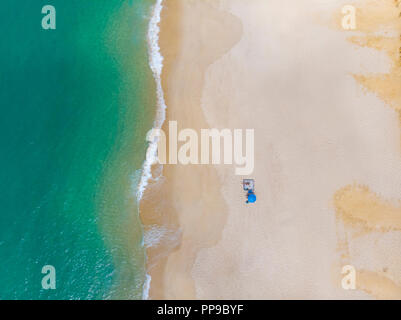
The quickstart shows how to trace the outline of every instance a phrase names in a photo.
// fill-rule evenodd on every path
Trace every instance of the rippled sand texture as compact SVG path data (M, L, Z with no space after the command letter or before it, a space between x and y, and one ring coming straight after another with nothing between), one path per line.
M339 234L339 246L343 263L360 264L357 270L357 288L363 290L376 298L383 299L401 299L400 247L401 215L401 197L395 198L390 198L382 194L370 185L360 185L357 180L351 184L340 189L334 194L334 203L338 219L344 228ZM365 89L367 94L372 93L396 111L393 117L398 117L401 125L401 64L400 60L401 46L401 20L400 16L401 8L400 1L390 0L379 1L361 1L354 4L357 9L356 14L357 33L347 39L357 47L377 50L386 54L389 61L390 68L382 73L373 72L357 73L353 74L354 79ZM386 183L400 194L401 186L396 177L397 171L401 170L401 157L400 166L394 167L394 179L389 179ZM369 270L359 261L372 260L370 264L373 268ZM373 169L379 171L390 164L383 162L382 166ZM377 153L382 152L381 147L377 145ZM393 152L399 156L399 147ZM383 126L382 131L390 129Z

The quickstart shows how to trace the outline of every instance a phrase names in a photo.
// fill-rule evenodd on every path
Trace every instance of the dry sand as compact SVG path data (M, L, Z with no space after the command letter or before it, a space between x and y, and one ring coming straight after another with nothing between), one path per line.
M179 129L192 128L198 131L202 128L255 128L255 170L249 177L256 180L257 203L246 205L241 184L242 177L235 175L232 165L164 165L162 179L148 187L141 205L141 215L148 235L157 235L148 249L148 270L151 278L150 299L267 299L400 298L401 270L401 245L399 191L401 186L399 114L396 108L390 108L379 94L365 90L358 82L358 74L391 72L391 60L385 52L355 45L350 37L361 34L333 27L333 17L337 17L346 1L290 0L165 0L162 15L160 42L162 54L165 58L162 82L168 108L165 132L169 120L177 120ZM353 265L358 273L356 290L344 290L341 286L341 267L348 264ZM377 218L385 210L385 220Z

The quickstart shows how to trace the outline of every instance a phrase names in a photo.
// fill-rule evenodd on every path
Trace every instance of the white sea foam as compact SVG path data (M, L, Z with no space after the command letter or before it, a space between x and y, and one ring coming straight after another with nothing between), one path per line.
M162 0L157 0L153 7L150 21L149 21L147 38L148 44L149 65L153 73L153 76L155 80L157 93L157 109L156 116L153 127L160 130L165 118L166 103L165 105L164 95L161 83L161 76L163 64L163 58L160 52L159 42L159 30L160 32L159 23L161 18L162 4ZM143 196L143 194L149 181L152 177L151 167L157 161L157 149L158 137L155 137L149 144L146 153L146 159L143 165L142 174L138 187L136 195L137 197L137 202L139 203ZM148 300L151 279L151 275L147 274L143 287L143 299Z
M165 119L166 103L165 105L164 95L161 83L161 76L163 64L163 58L160 52L159 42L158 44L160 30L159 25L162 8L162 0L157 0L152 10L152 15L149 22L147 38L148 42L149 64L155 80L157 93L157 109L156 116L153 127L156 129L160 129ZM137 197L138 202L141 200L146 187L149 181L152 177L151 167L157 161L157 149L158 137L156 137L149 143L146 154L146 159L143 165L142 177L138 186Z
M151 277L150 275L146 274L146 278L143 286L143 294L142 299L144 300L148 300L149 296L149 291L150 287Z
M167 233L168 231L166 227L162 226L153 225L149 227L148 227L144 235L144 244L145 248L155 247L156 246L160 243Z

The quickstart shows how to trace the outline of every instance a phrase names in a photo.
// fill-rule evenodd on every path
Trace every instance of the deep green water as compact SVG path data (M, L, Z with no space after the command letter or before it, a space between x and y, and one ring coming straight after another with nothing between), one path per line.
M145 134L152 126L155 102L155 88L148 64L146 34L152 0L2 0L0 4L0 111L0 299L72 299L141 298L144 278L144 251L141 246L142 232L134 196L135 186L145 154ZM52 4L56 9L56 30L42 30L42 6ZM41 269L45 265L53 265L56 270L56 290L44 290L41 285L42 277Z

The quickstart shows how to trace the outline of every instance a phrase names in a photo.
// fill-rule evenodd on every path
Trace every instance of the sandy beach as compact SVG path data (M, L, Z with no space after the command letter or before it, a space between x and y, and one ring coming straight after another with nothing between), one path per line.
M289 0L164 0L160 26L160 44L163 61L162 83L167 107L166 120L162 129L168 134L168 121L177 121L178 129L191 128L199 132L202 128L255 129L255 168L249 176L235 175L234 165L174 165L154 166L153 175L161 177L149 185L141 203L141 218L144 225L148 272L151 277L149 299L365 299L380 298L401 299L401 205L400 98L392 91L383 89L399 81L399 70L390 50L399 46L399 36L384 35L383 49L376 34L374 44L366 39L381 28L384 22L373 19L374 25L366 23L377 2L356 2L362 22L359 30L347 31L340 29L341 9L347 1ZM346 264L355 267L357 274L355 290L345 290L341 285L342 269ZM243 178L255 179L257 200L256 204L246 204L241 184ZM400 10L388 1L385 14L398 15ZM397 25L393 22L389 27L393 33Z

